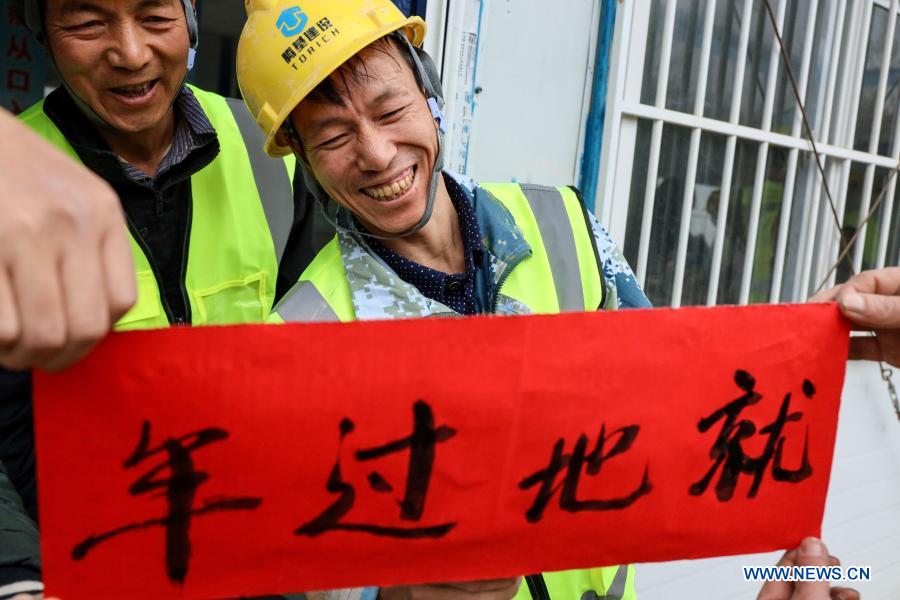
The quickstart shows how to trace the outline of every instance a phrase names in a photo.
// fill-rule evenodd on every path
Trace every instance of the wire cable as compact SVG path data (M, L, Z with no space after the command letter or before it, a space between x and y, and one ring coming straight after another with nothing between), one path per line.
M855 275L856 269L849 257L849 253L867 222L878 209L885 197L891 182L900 170L900 163L895 167L887 178L881 191L866 216L859 224L855 234L848 242L845 238L839 215L829 188L827 179L806 110L790 63L790 59L783 41L770 0L763 0L776 39L778 43L786 73L789 78L798 109L800 110L805 131L812 150L830 208L841 242L842 248L837 259L828 272L816 291L823 289L831 275L843 260L847 260L850 272ZM900 422L900 401L892 379L893 370L879 360L881 376L887 387L890 400ZM880 347L880 341L876 333L870 332Z

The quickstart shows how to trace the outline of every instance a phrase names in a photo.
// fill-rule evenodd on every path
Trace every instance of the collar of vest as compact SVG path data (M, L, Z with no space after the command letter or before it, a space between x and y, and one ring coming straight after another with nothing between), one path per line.
M361 320L374 319L417 318L440 315L457 315L454 311L441 303L426 297L414 286L401 280L369 246L363 236L353 234L352 229L348 232L338 232L338 238L356 317ZM508 209L488 191L475 185L470 178L444 171L463 188L469 201L473 203L483 242L482 262L477 266L475 287L479 305L491 306L503 281L520 262L532 255L532 250ZM523 305L514 312L529 313L528 308ZM343 215L351 225L353 221L346 210ZM391 298L392 302L385 302L385 298Z

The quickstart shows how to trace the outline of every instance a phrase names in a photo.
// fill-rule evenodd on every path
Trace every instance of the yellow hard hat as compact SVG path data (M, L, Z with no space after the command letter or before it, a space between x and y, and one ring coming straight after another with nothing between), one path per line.
M248 16L238 43L236 66L239 86L244 99L256 121L267 136L265 151L272 156L284 156L291 152L290 148L278 144L275 140L276 134L290 113L314 88L354 55L374 41L400 29L414 46L421 46L426 32L426 23L419 17L407 17L389 0L244 0Z

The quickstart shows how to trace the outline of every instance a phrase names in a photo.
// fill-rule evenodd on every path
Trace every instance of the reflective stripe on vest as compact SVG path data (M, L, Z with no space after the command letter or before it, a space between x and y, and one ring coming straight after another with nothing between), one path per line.
M311 281L300 281L286 294L284 302L280 302L276 308L277 314L286 322L337 322L341 320Z
M517 266L503 285L502 292L522 302L536 313L556 313L562 311L598 310L602 299L602 279L590 225L586 220L580 201L573 191L567 188L550 188L507 183L503 184L482 184L482 188L488 191L508 209L531 247L534 254ZM317 305L299 310L293 307L293 294L289 292L276 309L284 321L296 321L287 314L308 316L327 313L321 305L328 304L341 321L354 320L355 314L338 243L335 237L315 258L303 274L300 280L313 284L318 293L315 297L307 291L305 297L307 301L313 300Z
M529 576L525 578L513 600L636 600L636 592L634 586L633 565L615 566L553 572ZM629 571L633 572L631 578L628 577Z
M301 276L300 281L286 293L274 310L268 322L311 322L319 320L337 320L344 322L355 320L355 314L350 290L338 240L336 235L316 256Z
M549 261L559 306L561 312L585 310L582 284L575 243L574 233L559 190L555 188L528 184L520 186L535 216Z
M627 581L628 567L626 564L618 567L612 583L609 587L606 593L606 597L611 600L618 600L622 599L625 593L626 585Z
M291 178L285 178L283 165L264 154L261 150L266 142L266 136L254 121L245 103L238 99L226 98L227 102L240 131L243 140L248 152L250 164L269 227L276 253L276 260L280 263L285 249L293 222L294 210L292 182Z
M261 142L254 126L254 135L245 140L242 134L238 107L220 96L190 87L216 131L221 150L214 160L191 177L190 236L184 285L194 324L220 324L258 322L265 320L272 307L278 266L277 256L282 254L287 236L283 229L292 223L293 198L291 181L296 163L292 156L282 161L263 158ZM129 231L139 293L137 303L116 325L117 330L162 327L169 325L153 269L134 232ZM42 101L19 116L23 122L73 158L80 160L69 142L45 113ZM274 166L264 167L264 161L270 161ZM270 224L279 226L277 230L270 229Z
M532 257L518 265L503 287L503 293L522 302L536 313L553 313L567 311L598 310L602 301L603 282L591 227L579 198L572 189L504 183L481 185L510 211L532 249ZM547 280L554 282L551 289L546 284Z

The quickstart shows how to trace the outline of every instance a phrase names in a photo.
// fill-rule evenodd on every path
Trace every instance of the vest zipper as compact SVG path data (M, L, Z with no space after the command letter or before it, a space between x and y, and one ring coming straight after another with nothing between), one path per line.
M130 218L127 214L125 215L128 228L133 238L141 249L145 256L156 281L160 299L163 309L169 323L175 322L173 311L169 305L163 292L162 279L160 274L155 264L155 261L149 248Z
M525 580L533 600L551 600L549 592L542 574L538 574L525 576Z
M526 258L531 254L519 257L512 263L510 263L508 267L501 276L496 286L490 314L495 314L499 300L500 291L514 269Z
M183 242L182 264L179 285L185 309L185 317L187 323L192 323L192 309L187 292L186 279L188 260L189 262L189 251L192 226L193 198L192 188L188 200L185 234Z

